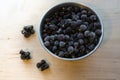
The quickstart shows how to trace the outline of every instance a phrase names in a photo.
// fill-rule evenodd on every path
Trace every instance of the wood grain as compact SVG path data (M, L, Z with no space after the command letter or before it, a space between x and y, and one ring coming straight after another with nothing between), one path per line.
M67 1L71 1L69 0L0 0L0 80L120 80L120 35L119 37L120 31L120 0L74 0L74 2L84 3L85 4L95 8L98 12L102 19L104 26L105 31L104 32L104 38L102 43L99 49L92 55L82 60L74 61L67 61L59 60L53 57L46 52L40 44L37 34L38 26L40 20L46 11L51 7L59 3L61 3ZM29 25L27 24L32 24L35 26L36 34L27 39L26 40L20 32L24 25ZM38 70L35 66L37 62L41 60L42 59L47 59L50 63L51 67L47 70L42 72ZM20 59L20 55L18 54L20 49L30 50L32 53L32 60L28 61L23 61Z

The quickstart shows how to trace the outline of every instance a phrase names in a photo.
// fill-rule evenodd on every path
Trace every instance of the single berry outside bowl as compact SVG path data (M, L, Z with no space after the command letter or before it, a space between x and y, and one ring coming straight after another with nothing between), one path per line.
M66 3L62 3L55 6L48 10L41 20L40 22L39 29L38 33L40 42L46 51L53 56L59 59L64 60L79 60L85 58L95 52L96 50L100 45L102 41L103 37L103 24L101 19L97 12L89 7L81 4L80 3L70 2L64 2ZM83 35L85 36L90 36L90 39L92 40L91 38L94 38L94 34L100 35L97 43L94 48L93 45L91 45L85 49L90 48L88 49L92 49L89 52L81 56L74 57L74 56L69 58L67 57L63 57L64 55L62 54L65 54L64 49L63 51L59 51L59 48L56 52L56 53L55 54L52 50L54 49L55 51L56 47L57 46L51 45L49 44L53 44L48 41L50 40L46 41L44 41L50 38L43 39L45 38L42 37L46 35L44 34L43 36L43 32L47 32L48 32L47 36L50 32L51 34L50 30L46 31L46 30L43 31L44 27L43 29L43 26L49 29L48 26L44 25L47 23L44 21L48 21L49 27L53 27L50 29L55 30L56 30L56 26L54 25L49 25L52 23L49 23L50 19L48 19L49 17L57 15L56 13L55 15L56 11L60 10L60 8L63 8L63 11L65 7L70 7L68 6L72 7L70 6L75 7L73 6L77 7L81 7L80 8L82 11L80 13L81 16L80 17L79 19L83 21L81 22L84 22L85 25L80 25L80 29L77 29L85 34ZM85 20L86 18L86 13L87 15L87 17L88 17L90 13L88 15L88 13L89 12L85 13L87 12L81 9L86 9L87 11L87 9L91 11L96 15L94 16L95 15L91 15L89 18L92 21L96 20L96 17L94 17L97 16L97 18L100 24L100 29L96 30L96 29L94 30L92 26L92 30L93 29L90 33L86 29L87 24L89 24L87 23L91 24L88 19L88 22L89 23L86 22L87 20ZM63 34L60 34L61 37L59 43L60 45L59 46L61 47L65 45L65 44L64 40L63 42L64 36L62 37ZM74 53L72 49L74 49L70 46L64 48L68 48L66 50L70 50L69 51L70 55L73 52ZM59 34L61 30L61 27L59 30L57 26L57 30L55 33L51 33L55 35L55 34ZM77 21L77 16L75 16L73 15L72 19L73 21ZM83 44L83 40L80 38L79 43L81 45ZM51 39L54 39L55 36L51 36ZM77 43L74 42L74 48L76 44L77 47ZM64 16L64 13L63 15L61 10L61 15ZM49 48L49 50L47 46L51 46ZM79 46L82 47L79 49L82 49L83 46ZM94 23L93 25L98 25ZM79 37L82 37L80 35L79 35ZM77 14L76 11L75 14ZM71 13L70 17L72 15ZM81 15L82 13L84 15ZM89 35L87 34L88 33L89 33ZM57 45L57 40L56 43ZM57 53L58 50L59 52ZM63 25L62 27L64 27ZM52 42L54 42L53 40ZM66 20L66 17L65 18ZM54 24L54 21L53 22Z

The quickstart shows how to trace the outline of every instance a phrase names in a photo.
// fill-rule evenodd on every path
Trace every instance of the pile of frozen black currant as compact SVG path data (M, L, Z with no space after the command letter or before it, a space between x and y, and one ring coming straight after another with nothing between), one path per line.
M68 6L67 5L63 6L58 6L54 11L50 13L43 19L43 23L41 27L41 33L44 44L48 50L49 50L54 54L60 57L65 58L77 58L85 55L90 52L95 48L98 43L102 33L101 28L101 24L99 19L95 12L88 8L88 7L72 5Z
M21 32L24 36L24 37L28 38L29 37L33 34L35 33L35 31L33 25L26 25L28 26L24 26L23 30Z
M20 56L22 60L27 60L31 59L30 52L28 51L26 52L22 50L20 50L19 54L21 54L21 56Z
M44 70L49 68L49 64L43 59L43 60L40 61L42 62L38 62L36 66L38 69L41 69L41 71L45 71Z
M26 25L28 26L24 26L21 32L24 36L25 38L29 38L31 35L35 33L34 26L32 25ZM39 61L36 65L36 67L42 71L43 71L49 68L49 64L46 62L47 61L42 59L40 63ZM31 58L31 52L22 50L20 50L19 55L20 53L20 58L23 60L30 60Z
M36 64L36 67L42 71L43 71L49 68L50 67L48 63L49 62L45 62L47 61L43 59L41 61ZM19 55L20 53L20 58L23 60L30 60L31 58L31 53L28 51L20 50Z

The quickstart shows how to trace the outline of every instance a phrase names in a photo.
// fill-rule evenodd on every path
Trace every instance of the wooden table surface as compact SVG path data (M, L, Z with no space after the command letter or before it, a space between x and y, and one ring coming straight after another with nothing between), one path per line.
M46 11L51 7L62 2L68 1L72 1L70 0L0 0L0 80L120 80L120 28L120 0L74 0L74 2L85 3L83 4L90 5L96 9L101 17L104 25L104 38L102 43L100 47L95 53L88 57L84 59L76 61L65 61L57 59L48 54L43 48L40 43L37 35L38 25L41 18ZM21 32L20 32L24 25L29 25L27 24L31 24L35 26L36 34L27 39L22 36ZM50 64L50 68L42 72L37 69L36 67L36 63L40 61L42 59L46 59L48 60ZM32 59L29 61L21 61L19 53L20 49L28 50L31 51L32 55Z

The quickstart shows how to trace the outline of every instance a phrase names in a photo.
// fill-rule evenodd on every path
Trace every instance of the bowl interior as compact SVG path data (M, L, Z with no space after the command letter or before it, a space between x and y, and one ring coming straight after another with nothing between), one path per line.
M62 3L55 6L47 11L47 12L43 17L40 23L39 32L38 34L39 36L40 41L45 50L53 56L59 59L66 60L77 60L82 59L92 54L100 45L102 41L103 37L103 25L100 17L97 12L90 8L86 6L85 6L78 3L69 2L65 3ZM42 34L42 30L44 25L45 19L49 17L49 15L52 15L55 11L60 9L61 7L70 6L71 6L71 5L79 7L82 7L87 8L93 11L94 13L95 14L96 14L98 18L100 23L101 23L101 29L102 33L98 43L94 49L85 55L82 56L77 58L63 58L59 57L51 52L51 51L47 49L43 43Z

